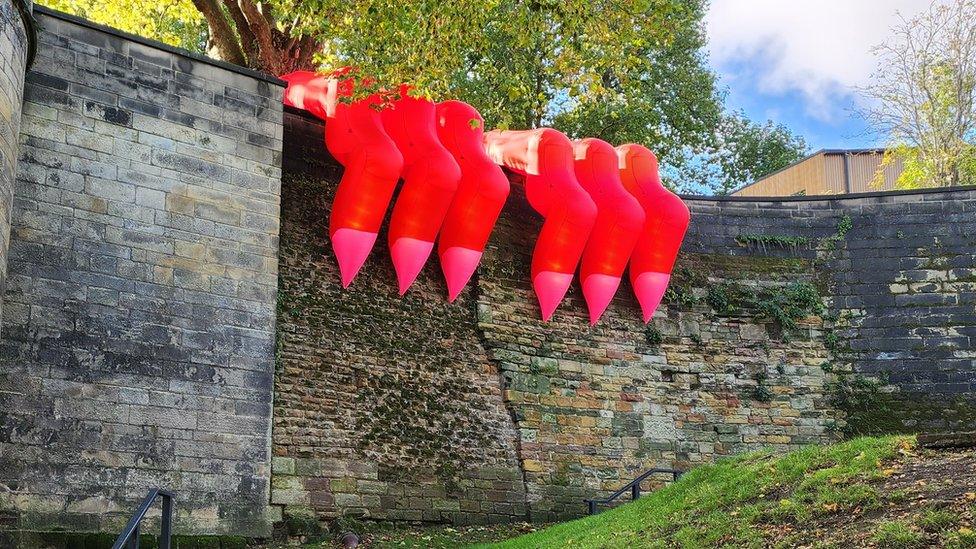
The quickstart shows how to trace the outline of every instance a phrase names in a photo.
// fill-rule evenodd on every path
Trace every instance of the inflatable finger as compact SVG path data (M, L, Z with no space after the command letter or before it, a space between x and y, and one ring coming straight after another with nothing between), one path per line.
M458 101L447 101L437 104L436 109L438 138L459 164L461 176L456 194L447 213L438 239L438 254L447 285L449 301L453 302L476 270L491 232L509 194L509 182L503 171L486 154L483 144L483 120L477 110L465 103Z
M638 242L631 256L629 276L635 294L641 307L645 324L649 321L660 302L667 288L675 261L690 220L689 210L680 198L665 188L660 180L658 163L655 155L645 147L633 143L617 147L622 182L627 190L636 197L645 211L646 217Z
M330 240L338 262L343 287L348 287L364 263L374 244L403 166L403 158L395 144L385 132L376 106L382 100L376 95L348 104L340 102L338 98L352 94L352 80L340 80L304 71L299 71L281 77L289 83L285 93L285 104L303 109L326 121L325 138L327 149L345 168L334 198L329 223Z
M575 162L575 173L580 184L590 195L597 207L597 217L583 253L580 269L580 276L584 297L588 307L591 325L595 324L609 305L619 286L624 270L638 240L645 220L645 213L637 199L626 190L621 182L617 152L610 143L597 139L589 138L574 142Z
M433 248L435 240L455 195L461 174L458 164L437 138L436 128L435 105L430 100L407 96L407 87L400 89L401 97L380 112L385 129L403 155L404 165L402 176L404 182L393 209L390 223L389 242L392 259L397 276L400 296L405 293L422 269Z
M597 210L593 200L579 184L574 173L573 145L565 135L553 129L542 128L537 130L514 131L493 131L485 134L485 144L489 155L495 162L523 175L525 179L525 193L530 204L545 220L534 250L531 271L532 283L539 301L543 320L548 321L567 291L595 221Z

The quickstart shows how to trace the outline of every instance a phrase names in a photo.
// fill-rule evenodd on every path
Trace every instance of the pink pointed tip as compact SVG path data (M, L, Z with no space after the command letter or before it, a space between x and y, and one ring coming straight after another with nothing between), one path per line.
M433 242L406 237L401 237L392 243L390 250L398 282L400 296L404 295L421 271L434 246Z
M482 252L464 247L454 246L443 251L440 255L441 266L447 285L449 302L453 302L464 288L477 268L482 256Z
M562 273L551 271L541 271L533 278L533 286L539 301L543 321L549 321L558 305L568 290L573 278L573 273Z
M633 281L633 287L634 291L642 310L644 323L649 322L660 303L668 286L670 278L670 274L657 272L645 272L638 275Z
M591 326L596 324L612 300L622 278L609 275L599 274L591 274L584 279L582 283L583 294L589 311L590 322Z
M338 262L342 284L344 288L349 286L365 262L377 238L377 233L363 231L347 228L339 228L331 237L332 247Z

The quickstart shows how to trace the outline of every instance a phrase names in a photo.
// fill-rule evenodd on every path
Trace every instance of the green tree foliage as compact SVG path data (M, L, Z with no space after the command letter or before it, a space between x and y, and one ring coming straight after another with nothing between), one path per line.
M97 23L114 27L123 31L155 39L171 45L195 51L203 51L207 40L206 23L203 17L190 0L39 0L38 3L51 8L83 17Z
M916 189L937 186L932 183L941 181L937 163L930 160L920 148L901 143L888 147L885 151L881 164L870 186L879 189L883 188L885 184L885 172L887 167L900 165L901 171L895 183L896 189ZM967 144L962 150L957 161L957 167L960 185L976 185L976 145Z
M707 40L702 23L706 3L692 0L671 9L667 19L670 26L669 41L645 41L636 55L645 59L640 65L630 68L628 77L622 81L614 70L609 78L600 80L606 86L554 103L550 119L556 127L575 137L594 136L616 144L631 142L642 143L656 152L664 169L665 181L673 187L689 190L695 188L710 189L714 182L700 170L706 154L715 148L715 129L721 124L723 98L717 89L715 76L708 68L703 53Z
M871 84L860 90L870 100L861 113L876 132L887 137L890 143L885 165L898 161L903 162L905 169L897 183L899 187L948 186L976 183L976 0L954 0L946 4L937 3L928 11L911 20L902 20L892 31L892 37L875 49L880 64Z
M747 184L787 166L801 159L807 154L808 148L804 139L792 133L786 126L767 121L761 124L748 119L743 112L736 112L724 117L716 136L716 147L713 153L714 161L718 168L719 173L711 186L714 191L720 194L726 194L740 186Z
M706 40L703 23L707 0L423 0L269 0L166 0L156 3L145 0L44 0L51 6L156 39L208 53L223 60L279 75L295 70L324 70L355 66L358 96L409 81L414 92L437 100L459 96L480 110L488 127L520 129L551 125L574 137L595 136L613 143L640 142L658 152L669 185L687 190L726 190L768 169L773 171L791 160L788 149L802 149L802 142L777 125L753 126L739 114L723 117L723 98L702 54Z

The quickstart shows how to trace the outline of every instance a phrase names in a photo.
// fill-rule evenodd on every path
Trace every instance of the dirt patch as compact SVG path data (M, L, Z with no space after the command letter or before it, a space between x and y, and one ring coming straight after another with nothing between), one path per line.
M951 449L947 450L919 450L904 453L895 461L883 464L879 475L875 478L864 479L863 483L877 493L877 500L863 506L837 513L825 509L822 514L800 524L777 525L766 530L771 546L796 547L976 547L976 501L976 450ZM899 543L887 540L877 533L891 522L900 523L908 532Z

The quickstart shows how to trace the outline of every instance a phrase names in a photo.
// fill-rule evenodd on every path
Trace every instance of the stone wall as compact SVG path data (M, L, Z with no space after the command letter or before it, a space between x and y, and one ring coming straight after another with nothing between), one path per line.
M688 240L685 251L724 250L739 256L801 258L812 263L828 306L827 327L821 337L832 353L828 363L830 404L844 412L846 418L838 426L848 434L964 430L976 430L976 287L976 190L966 188L915 192L878 193L826 199L803 199L751 202L747 200L691 200L695 226L702 228Z
M561 519L585 512L580 498L608 493L648 467L686 467L762 446L781 450L869 431L976 430L976 189L820 198L757 200L687 198L693 220L666 301L646 326L625 282L600 324L590 328L578 287L574 287L550 323L540 323L528 275L532 246L540 221L514 187L478 273L456 302L448 305L438 263L433 259L408 294L398 298L384 237L352 287L341 291L326 231L328 210L341 170L324 150L321 123L296 112L281 113L281 82L38 8L41 46L25 87L0 348L0 530L117 530L148 486L161 485L178 491L178 531L266 536L280 517L298 529L337 516L466 523ZM13 120L20 89L0 81ZM5 165L0 187L16 172Z
M0 516L4 530L118 531L150 486L167 487L177 492L177 531L269 535L270 437L277 265L282 83L37 7L41 43L36 62L27 76L0 354Z
M274 472L271 503L285 506L289 516L351 514L379 519L468 522L511 521L525 516L524 491L520 470L515 426L502 400L501 381L482 344L470 292L451 305L446 302L436 262L431 262L404 299L389 282L394 275L387 254L374 253L350 288L342 290L325 223L341 170L324 152L321 124L309 123L300 115L286 113L285 163L288 176L282 190L282 235L280 251L279 324L280 360L277 368L273 442ZM386 235L381 233L376 248L385 250Z
M726 455L768 446L783 450L857 433L976 428L973 409L976 246L976 190L959 190L817 198L761 200L686 198L693 216L666 300L649 326L643 325L626 283L598 326L589 328L584 304L575 286L550 323L540 323L528 275L532 246L540 221L515 187L474 281L453 306L443 300L444 285L434 260L404 298L397 297L384 239L349 290L340 290L325 230L329 203L341 170L322 149L322 124L298 113L286 113L279 321L280 351L275 400L273 501L289 515L332 517L345 514L397 519L485 521L520 515L533 520L567 519L585 511L580 499L613 490L650 466L685 468Z
M836 439L839 416L828 403L827 375L821 366L830 356L822 337L824 320L818 313L821 303L813 264L806 258L729 255L728 247L708 245L707 239L722 227L692 202L693 222L666 301L648 325L641 323L639 307L626 283L598 325L590 327L579 286L575 286L549 323L541 322L528 275L533 241L542 221L532 214L520 192L516 192L503 214L479 275L478 321L491 358L505 376L505 401L518 421L521 453L531 520L559 520L578 516L586 510L581 499L614 491L650 467L685 469L727 455L768 447L785 450ZM780 299L797 309L785 317L788 329L762 308L775 306ZM644 488L659 486L669 475L663 475Z
M398 298L383 233L369 262L349 290L341 290L325 229L329 204L341 171L322 149L322 124L296 113L286 113L279 302L280 361L276 382L272 503L282 505L286 515L357 516L476 522L517 519L548 520L577 516L585 510L582 498L613 490L649 467L687 467L733 453L770 446L784 449L837 438L839 416L828 402L827 350L814 257L758 253L733 243L734 256L722 242L709 240L725 220L704 214L695 220L669 302L646 327L626 286L596 328L590 328L576 287L549 323L540 322L528 275L532 244L541 220L531 212L519 188L514 188L475 280L454 304L447 304L439 266L432 260L405 298ZM813 291L812 303L799 303L787 330L758 309L797 287ZM709 288L746 286L755 296L752 303L716 311L710 306Z
M10 230L10 211L12 203L20 126L21 110L25 68L28 62L30 46L29 22L23 17L31 5L20 0L0 0L0 318L2 318L2 297L6 279L6 269Z

